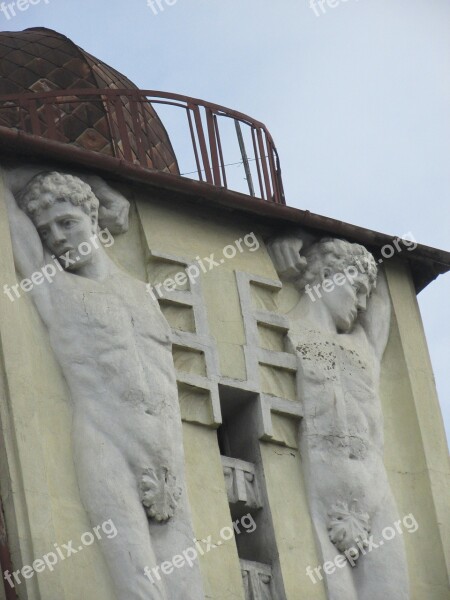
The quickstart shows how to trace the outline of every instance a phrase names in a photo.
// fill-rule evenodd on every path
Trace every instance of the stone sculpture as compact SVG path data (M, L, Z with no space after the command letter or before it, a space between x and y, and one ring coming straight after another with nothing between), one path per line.
M383 462L383 418L379 394L380 364L388 340L390 321L390 300L384 273L378 273L375 259L363 246L338 239L315 240L309 234L300 233L273 240L268 248L281 278L294 283L300 294L298 302L288 314L290 324L289 341L298 358L299 396L302 400L304 415L300 428L300 440L311 513L323 561L335 561L337 554L341 552L343 565L325 578L330 600L405 600L409 599L407 567L403 541L400 535L378 546L383 528L393 525L399 519Z
M117 233L127 229L128 201L99 178L51 172L36 173L36 169L5 170L3 174L7 189L7 200L16 269L22 277L30 278L45 266L60 263L53 279L34 286L30 293L49 334L50 342L68 385L73 406L73 456L82 501L93 526L112 519L119 535L103 542L103 552L115 585L118 600L200 600L204 597L198 565L177 569L167 577L150 579L144 575L145 566L151 568L192 545L193 533L185 486L182 433L174 366L171 351L171 331L156 302L146 291L145 284L127 275L109 258L102 245L95 242L99 223ZM91 253L85 253L86 245L91 247Z

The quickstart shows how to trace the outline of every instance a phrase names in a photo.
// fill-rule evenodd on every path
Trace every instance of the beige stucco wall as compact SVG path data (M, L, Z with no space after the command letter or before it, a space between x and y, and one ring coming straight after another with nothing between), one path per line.
M0 417L3 436L0 452L0 491L4 503L13 563L17 569L52 550L55 543L64 543L91 529L79 498L70 445L71 409L67 389L51 351L45 330L28 296L12 302L0 293ZM415 534L405 535L414 600L443 600L448 597L445 551L449 552L449 466L444 434L422 327L409 272L404 262L391 260L386 269L394 309L390 339L383 364L382 387L386 442L386 465L401 515L413 513L420 526ZM247 378L244 354L245 334L235 274L236 270L274 280L278 279L261 238L271 230L244 215L206 208L204 204L191 205L158 200L153 192L134 191L124 186L123 191L138 201L132 208L129 233L117 238L110 255L133 276L146 281L149 256L155 251L192 261L213 253L221 257L223 247L253 231L257 233L262 247L256 252L245 251L200 277L210 335L216 340L220 375L238 380ZM293 442L282 445L261 441L261 456L283 577L288 600L325 600L323 584L312 585L305 572L306 567L320 564L308 511L299 451ZM192 417L184 426L188 490L197 538L214 535L231 523L215 427L203 417ZM114 594L99 547L94 545L48 571L23 583L17 590L20 600L112 600ZM244 599L236 545L233 539L200 559L207 597L213 600ZM0 187L0 282L15 283L15 276L5 208ZM292 427L279 419L278 426Z
M387 274L393 309L390 337L383 361L381 393L385 426L385 462L401 516L412 513L419 525L417 532L404 535L411 580L412 599L432 598L442 600L450 598L448 576L450 568L450 544L449 527L450 505L450 472L445 433L420 314L408 266L403 262L394 259L387 263Z

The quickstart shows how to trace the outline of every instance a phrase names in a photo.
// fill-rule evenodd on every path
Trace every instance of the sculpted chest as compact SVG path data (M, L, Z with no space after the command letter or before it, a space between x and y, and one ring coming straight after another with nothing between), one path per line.
M376 388L376 380L366 353L356 344L352 344L343 336L327 339L323 336L310 334L297 339L295 345L298 357L300 384L305 417L305 427L309 434L320 437L333 447L348 450L353 458L362 458L366 455L367 447L378 440L382 423L381 414Z

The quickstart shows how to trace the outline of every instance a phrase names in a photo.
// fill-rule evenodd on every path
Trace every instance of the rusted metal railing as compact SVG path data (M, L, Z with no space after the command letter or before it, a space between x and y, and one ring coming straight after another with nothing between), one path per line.
M149 90L125 89L71 89L0 96L0 123L5 121L4 116L15 123L15 127L26 133L63 143L76 143L62 126L65 119L84 102L88 106L99 108L106 114L109 131L106 146L100 151L128 162L147 168L156 163L151 161L152 148L148 141L148 105L163 107L176 107L186 114L184 143L190 143L193 157L193 170L173 176L185 176L228 189L234 189L227 179L227 167L238 164L242 166L242 179L247 181L245 193L274 203L285 204L279 157L271 135L263 124L241 113L218 105L182 95ZM237 148L238 156L230 157L231 163L225 163L223 137L224 119L231 119ZM168 118L163 124L170 133L170 125ZM247 144L241 132L246 126Z

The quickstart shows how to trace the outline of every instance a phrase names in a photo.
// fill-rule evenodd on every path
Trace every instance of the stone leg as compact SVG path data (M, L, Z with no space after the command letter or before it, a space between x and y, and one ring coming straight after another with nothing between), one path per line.
M396 535L390 540L384 540L381 532L386 526L395 529L394 523L399 520L397 511L393 501L389 494L379 511L373 518L372 533L374 542L379 546L358 560L354 573L355 582L358 592L358 600L409 600L409 580L404 548L403 535L409 535L406 531L401 535L396 529ZM380 540L383 540L382 545L378 545Z
M190 548L194 547L193 534L190 524L191 520L188 512L184 482L181 482L183 490L175 515L167 523L159 524L150 521L150 535L157 553L157 564L167 561L172 561L175 555L183 556L183 552ZM183 566L174 569L170 574L161 576L164 582L170 600L204 600L204 594L199 565L199 557L190 564L184 562ZM188 551L187 555L192 557L192 551Z
M118 532L116 538L108 539L104 534L101 543L103 552L117 591L117 600L169 600L163 581L151 582L144 574L144 567L154 565L156 561L149 530L148 520L139 495L138 484L129 465L120 452L104 435L88 426L78 427L75 423L73 432L74 440L74 457L81 498L90 520L92 527L98 526L111 518Z
M329 600L360 600L360 596L357 594L353 578L352 568L348 563L343 567L336 567L336 570L330 575L326 575L321 569L321 574L324 580ZM322 513L318 513L312 515L316 533L319 543L323 562L321 568L327 561L334 562L339 552L329 538L327 527L328 516L325 509ZM363 600L372 600L372 597L367 597ZM314 568L315 565L310 565Z

